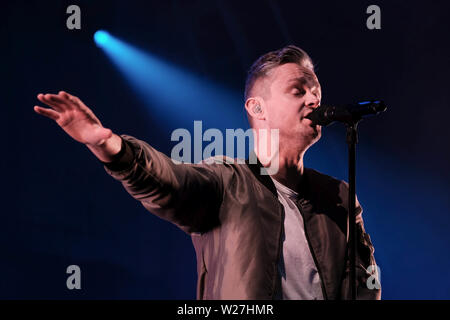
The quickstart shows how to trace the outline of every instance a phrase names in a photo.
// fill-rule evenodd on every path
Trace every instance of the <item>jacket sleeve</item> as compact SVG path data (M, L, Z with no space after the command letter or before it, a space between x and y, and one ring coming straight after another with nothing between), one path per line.
M223 188L221 178L216 164L176 164L168 157L143 141L127 135L121 135L122 141L122 146L121 150L111 163L103 163L106 171L115 179L121 182L127 192L144 206L147 210L163 219L172 222L187 233L198 232L203 232L218 224L218 213L223 196Z
M381 299L381 286L379 280L379 270L374 257L374 249L369 235L365 230L362 215L363 209L356 198L356 239L357 243L356 260L356 271L357 291L356 300L377 300ZM350 285L350 269L349 252L347 251L346 264L342 285L341 295L342 299L351 300Z

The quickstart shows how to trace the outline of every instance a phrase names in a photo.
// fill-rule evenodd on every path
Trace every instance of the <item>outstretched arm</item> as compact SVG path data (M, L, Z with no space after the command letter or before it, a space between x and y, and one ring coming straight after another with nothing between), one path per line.
M51 108L44 108L36 105L34 109L37 113L52 119L70 136L77 141L86 145L99 160L105 164L105 168L109 174L122 183L128 193L143 204L146 209L162 218L175 224L188 233L206 231L218 224L218 210L221 204L223 188L221 177L217 169L217 165L175 165L172 160L146 143L127 135L120 136L113 133L110 129L104 128L99 120L89 108L78 98L61 90L57 95L53 94L39 94L37 98Z

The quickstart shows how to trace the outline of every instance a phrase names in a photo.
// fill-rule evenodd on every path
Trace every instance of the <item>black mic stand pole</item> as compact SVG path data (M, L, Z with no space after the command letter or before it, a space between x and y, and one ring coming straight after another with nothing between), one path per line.
M348 242L350 269L350 294L352 300L356 300L357 295L356 274L357 228L356 230L356 145L358 141L357 126L363 115L374 115L386 111L387 108L383 101L368 101L358 103L359 107L343 108L331 107L329 106L317 113L318 109L309 114L309 119L317 124L326 126L335 121L339 121L345 123L347 131L346 139L348 146L348 181L349 185L348 204L348 211L349 227ZM366 107L359 109L362 106Z
M350 285L351 299L356 300L357 293L356 278L356 252L357 248L356 235L356 163L356 145L358 141L357 130L357 125L359 120L346 124L347 133L348 155L348 174L349 192L348 196L349 226L349 243L350 277Z
M356 145L358 142L357 126L362 117L361 115L355 115L347 118L345 122L347 132L347 136L346 138L348 146L348 176L349 190L348 199L349 231L349 241L348 245L350 250L349 256L350 264L350 285L351 299L355 301L357 296L356 273L356 262L357 240L356 217ZM386 111L387 107L381 100L372 110L371 114L377 114Z

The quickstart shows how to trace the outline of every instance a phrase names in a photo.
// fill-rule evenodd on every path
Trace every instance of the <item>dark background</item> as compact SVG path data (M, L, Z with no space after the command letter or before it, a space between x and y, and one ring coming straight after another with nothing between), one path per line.
M323 92L323 102L345 103L372 98L383 98L389 106L388 112L360 124L357 169L357 193L364 210L365 225L375 246L375 256L380 267L383 299L450 299L449 222L450 163L448 120L450 113L448 82L450 49L448 40L450 11L444 1L199 1L15 1L1 4L1 90L2 126L0 238L0 298L127 299L194 299L196 280L195 254L189 237L174 226L150 214L112 179L86 147L70 139L56 124L32 111L38 93L54 93L65 90L80 97L110 129L145 140L168 155L173 145L169 134L176 126L158 124L160 113L146 112L123 76L93 41L93 33L99 29L106 29L126 42L242 96L246 70L259 55L292 43L306 50L314 60ZM305 155L305 165L342 179L347 179L345 131L341 125L324 128L322 139ZM81 6L82 30L67 30L65 10L70 3ZM82 290L66 289L66 267L72 264L80 265L82 273ZM381 30L368 30L366 9L371 3L381 7ZM185 127L191 128L194 121L187 106L179 110L185 118ZM239 115L244 104L229 107ZM224 122L229 129L238 125Z

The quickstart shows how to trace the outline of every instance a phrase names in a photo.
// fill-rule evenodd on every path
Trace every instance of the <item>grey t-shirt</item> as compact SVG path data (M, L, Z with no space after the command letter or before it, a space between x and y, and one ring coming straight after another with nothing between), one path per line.
M282 237L282 249L278 267L281 278L281 289L276 298L286 300L323 300L323 296L320 277L309 247L305 234L303 218L294 201L298 198L298 193L272 178L277 190L279 202L283 205L285 213L284 230Z

